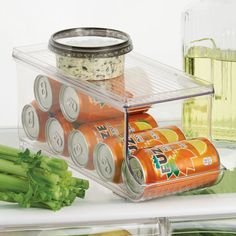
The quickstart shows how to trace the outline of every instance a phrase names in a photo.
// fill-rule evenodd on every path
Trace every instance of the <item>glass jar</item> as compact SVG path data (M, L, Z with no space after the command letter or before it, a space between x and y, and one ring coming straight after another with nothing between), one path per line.
M236 0L201 0L184 12L184 33L183 42L184 64L184 70L188 73L200 78L208 81L214 84L215 93L212 106L212 114L211 131L213 140L229 147L236 147L236 16L235 12L236 8ZM206 105L209 101L202 99L201 101L192 99L184 103L183 112L183 127L190 123L198 132L202 133L201 126L202 124ZM189 137L197 134L189 133ZM202 116L199 112L203 112Z

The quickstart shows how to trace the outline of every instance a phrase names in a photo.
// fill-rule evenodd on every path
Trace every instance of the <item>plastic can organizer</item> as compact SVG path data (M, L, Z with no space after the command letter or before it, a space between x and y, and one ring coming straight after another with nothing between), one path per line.
M36 151L41 150L47 154L61 158L67 161L71 168L101 184L124 198L136 202L169 195L217 184L224 171L216 149L209 140L211 121L211 99L214 91L211 83L194 79L189 75L133 52L129 53L132 49L132 44L128 34L116 30L96 28L79 28L64 30L53 34L48 43L18 48L14 49L12 56L16 59L19 79L19 130L20 146L32 148ZM182 107L190 98L200 102L195 116L199 118L198 127L194 126L182 111ZM184 116L184 130L181 122ZM188 139L190 133L193 139ZM202 104L202 98L206 103Z

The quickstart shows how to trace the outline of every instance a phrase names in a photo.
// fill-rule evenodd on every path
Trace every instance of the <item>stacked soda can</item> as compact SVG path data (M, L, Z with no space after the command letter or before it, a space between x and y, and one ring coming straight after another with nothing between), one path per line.
M38 75L35 79L33 88L35 100L23 107L21 118L24 131L28 138L34 141L45 142L53 153L58 155L71 156L72 160L78 165L89 169L93 169L93 149L96 144L110 136L123 135L124 131L124 113L101 101L93 97L87 95L75 87L58 82L57 80L44 75ZM142 126L142 122L150 122L149 128L156 127L156 123L150 115L143 113L149 107L144 107L137 109L130 109L130 114L132 114L130 128L131 130L136 131L146 129L146 126ZM123 75L116 78L105 81L96 82L95 86L104 87L111 92L117 95L132 97L131 93L125 90ZM97 133L92 130L97 129ZM108 129L107 133L103 129ZM76 139L79 139L79 144ZM91 129L92 126L96 127Z
M69 157L77 167L95 171L103 181L119 184L126 189L127 193L134 199L158 197L214 184L220 179L220 163L219 156L214 146L209 140L202 138L187 140L181 129L175 126L159 127L157 121L148 113L149 105L136 109L129 109L126 117L127 125L125 121L123 112L93 97L87 95L76 88L59 82L46 76L40 75L35 78L34 89L35 100L23 107L22 114L22 124L28 139L41 142L45 142L53 153ZM102 86L118 95L132 97L132 92L125 90L123 76L102 83Z
M27 136L30 140L34 140L42 142L46 142L46 124L48 120L61 110L58 102L61 85L58 81L52 79L46 76L38 75L35 79L34 86L34 90L35 100L28 104L24 106L21 115L22 125Z
M190 140L185 140L173 143L162 145L140 150L129 157L127 161L128 163L123 162L122 169L122 176L127 190L133 199L138 199L143 198L145 199L164 196L197 188L210 186L219 182L223 176L223 172L219 169L221 169L219 156L213 144L207 138L197 138Z
M120 186L124 187L131 198L139 200L164 196L197 188L210 186L217 183L221 180L222 176L221 166L218 152L212 143L207 138L198 138L190 140L186 140L182 131L175 126L170 126L166 127L159 127L140 132L130 133L127 142L127 155L125 155L125 143L123 138L115 137L111 137L96 145L94 149L93 158L95 168L99 176L105 181L116 183L124 183Z

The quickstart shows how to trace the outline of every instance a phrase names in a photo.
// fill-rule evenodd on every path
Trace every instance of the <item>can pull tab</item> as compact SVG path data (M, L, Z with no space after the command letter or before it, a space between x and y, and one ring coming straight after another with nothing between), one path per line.
M111 166L109 162L106 157L103 157L101 161L101 164L105 173L109 175L110 173L111 175L112 170Z
M53 134L53 138L56 143L59 147L62 147L63 145L63 141L61 137L58 132L55 132L54 136Z
M73 112L77 112L78 108L78 106L76 102L73 98L72 99L71 97L67 99L67 103L66 101L68 107L70 107L70 108Z
M139 169L134 169L133 171L136 178L139 183L142 183L143 181L143 176L144 178L142 171Z
M42 98L45 98L43 99L47 98L48 94L46 82L44 81L40 81L39 85L40 91L39 91Z
M27 114L27 122L29 127L32 128L34 127L34 115L33 111L29 111Z
M81 155L82 151L82 148L80 144L77 144L73 146L73 152L75 156L77 156Z

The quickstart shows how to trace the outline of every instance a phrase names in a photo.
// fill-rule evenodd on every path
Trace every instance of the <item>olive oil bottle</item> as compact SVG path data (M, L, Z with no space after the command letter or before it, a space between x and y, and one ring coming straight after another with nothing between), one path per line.
M215 96L214 94L212 105L212 139L218 141L231 141L236 142L236 51L228 50L211 49L206 47L195 46L189 49L184 59L184 67L186 72L199 78L203 78L208 81L214 84ZM191 98L191 101L187 100L184 105L183 113L184 117L183 121L185 126L187 117L191 120L193 127L204 135L204 130L201 130L201 118L204 118L204 113L209 102L205 99L195 100ZM201 110L203 114L199 113L199 108L203 108Z

